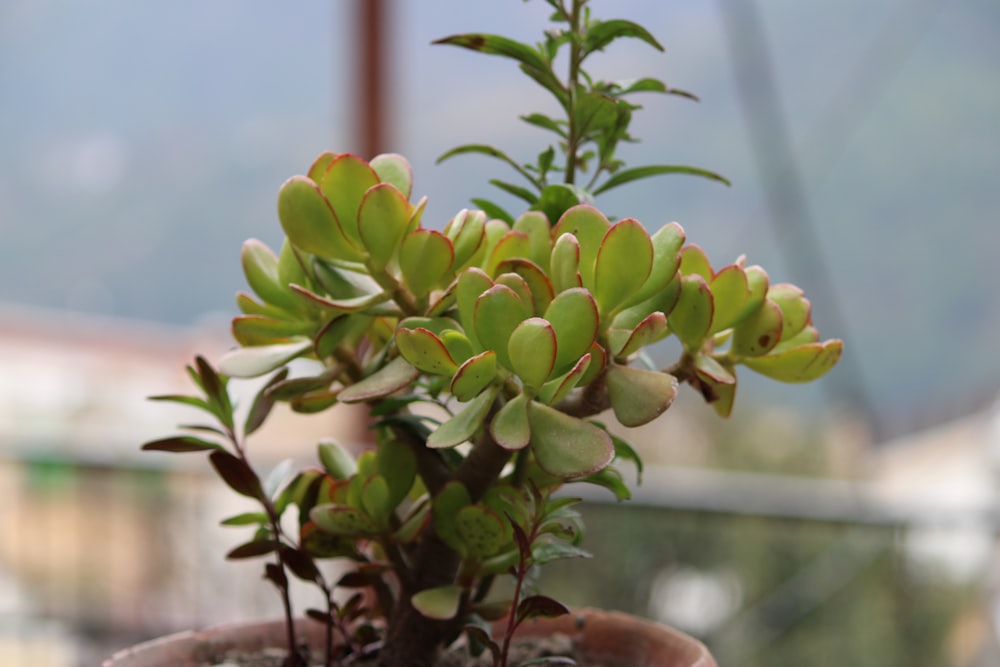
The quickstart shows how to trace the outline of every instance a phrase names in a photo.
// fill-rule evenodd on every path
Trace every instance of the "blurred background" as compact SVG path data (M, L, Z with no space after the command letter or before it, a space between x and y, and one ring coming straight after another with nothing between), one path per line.
M1000 570L996 550L1000 440L999 380L1000 299L995 267L1000 238L1000 6L992 0L842 0L832 3L745 0L593 1L595 16L639 21L667 47L663 54L636 40L614 44L592 67L600 78L656 77L701 99L646 95L633 127L641 142L620 151L629 162L691 164L723 173L732 187L681 175L641 181L597 201L611 215L636 217L652 229L676 219L719 266L745 253L777 282L795 282L811 297L821 334L847 340L841 365L820 382L802 388L757 381L744 373L734 416L722 422L689 391L662 422L630 433L649 464L633 503L619 507L597 493L586 506L592 561L552 565L543 583L570 603L618 608L672 623L706 640L723 665L983 666L1000 664ZM243 283L237 253L248 236L279 245L274 195L286 177L305 171L318 152L401 152L414 164L416 196L429 195L425 224L439 228L474 196L517 206L486 182L507 175L500 164L475 155L435 165L436 156L463 142L491 143L528 162L548 139L516 116L553 107L509 61L429 43L454 32L495 32L534 42L549 12L542 0L304 0L293 5L252 0L133 2L126 0L6 0L0 4L0 610L0 665L92 666L114 648L171 631L280 613L277 598L259 579L259 563L233 566L221 556L244 536L216 523L242 506L211 478L202 458L138 454L140 442L169 434L186 415L144 397L187 390L183 366L198 351L215 360L229 345L227 321ZM321 434L363 440L354 415L291 419L280 414L255 445L265 466L288 457L307 459Z

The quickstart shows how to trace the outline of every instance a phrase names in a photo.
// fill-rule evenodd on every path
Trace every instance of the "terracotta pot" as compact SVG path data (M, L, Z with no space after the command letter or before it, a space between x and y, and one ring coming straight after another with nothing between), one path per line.
M568 616L530 621L520 627L516 636L537 636L562 632L575 638L587 658L607 667L716 667L716 663L704 645L687 635L662 625L627 614L590 609L581 609ZM199 632L183 632L147 642L117 653L104 663L104 667L191 667L207 657L237 647L251 651L271 647L280 648L284 646L284 627L281 621L222 626ZM317 655L322 655L324 640L323 627L316 623L301 620L297 625L299 642L308 642Z
M715 660L701 642L675 629L625 613L592 609L582 609L557 618L532 620L519 627L516 636L532 636L562 633L575 638L585 657L606 667L717 667Z

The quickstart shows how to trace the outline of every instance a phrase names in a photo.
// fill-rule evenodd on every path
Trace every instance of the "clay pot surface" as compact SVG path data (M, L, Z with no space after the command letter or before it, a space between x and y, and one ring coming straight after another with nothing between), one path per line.
M572 637L583 654L583 658L603 667L717 667L716 663L704 645L686 634L648 620L623 613L581 608L569 615L551 619L539 619L526 622L518 629L517 636L526 637L561 633ZM284 626L281 620L220 626L202 631L187 631L152 640L121 651L105 662L103 667L199 667L207 657L233 649L249 651L284 647ZM320 624L308 621L297 621L297 636L300 642L307 643L320 655L324 645L324 629Z

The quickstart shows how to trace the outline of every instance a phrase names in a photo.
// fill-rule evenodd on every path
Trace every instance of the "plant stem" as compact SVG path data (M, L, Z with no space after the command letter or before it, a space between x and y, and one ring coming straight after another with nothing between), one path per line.
M572 0L572 8L569 13L570 29L571 38L569 42L569 67L567 83L567 114L568 126L566 148L566 161L565 184L575 184L577 159L577 155L581 138L577 135L576 110L580 67L582 59L582 47L580 30L581 10L585 0Z

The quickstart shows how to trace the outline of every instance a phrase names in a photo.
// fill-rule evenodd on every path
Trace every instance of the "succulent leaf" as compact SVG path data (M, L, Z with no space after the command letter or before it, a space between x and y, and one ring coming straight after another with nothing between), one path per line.
M554 367L557 356L557 337L552 325L543 318L533 317L523 321L513 330L508 341L508 353L512 369L528 388L536 390L548 379Z
M413 181L413 174L411 166L404 156L392 153L378 155L369 163L381 182L393 184L408 200L412 195Z
M444 423L431 433L427 440L427 446L431 448L448 448L456 446L470 439L482 426L486 418L499 390L495 387L491 387L481 393L471 400L460 412Z
M714 312L711 332L713 333L727 329L733 326L744 312L747 302L750 297L750 290L744 270L736 264L725 267L713 276L709 284L713 296Z
M793 337L800 333L811 321L811 304L799 287L786 283L770 286L766 297L776 303L782 312L783 324L781 335L781 341Z
M559 220L553 232L554 237L558 239L563 233L569 233L578 238L580 250L579 270L584 286L592 289L594 285L594 268L597 255L603 240L611 225L603 213L591 206L582 204L570 208Z
M583 285L580 269L581 253L579 240L572 234L566 233L557 237L550 256L550 275L556 292L561 292Z
M619 222L610 229L602 240L595 262L594 271L594 295L603 317L613 312L637 292L646 282L653 265L654 253L652 242L644 227L635 219L629 218Z
M253 347L242 347L229 351L220 359L219 369L222 374L232 377L245 378L253 378L273 371L310 350L312 346L312 341L308 339L299 339L291 342Z
M496 353L491 350L487 350L466 360L455 373L451 381L450 390L455 397L464 402L470 400L484 390L496 378L497 370Z
M518 324L532 315L530 309L513 290L503 285L493 285L476 300L473 318L475 333L480 343L488 349L492 349L497 353L499 362L508 369L513 370L508 351L508 343L511 334Z
M531 433L531 445L537 462L544 471L559 478L568 479L580 477L596 472L610 463L614 453L613 443L607 432L589 423L538 402L531 402L529 409L529 421Z
M419 377L420 371L401 356L390 361L379 370L357 382L346 387L339 394L340 401L344 403L352 403L368 401L383 398L403 389L408 386Z
M763 303L759 309L742 320L734 330L731 348L731 352L740 357L757 357L765 354L775 347L779 342L783 328L783 316L780 307L769 299L765 299Z
M740 360L744 365L761 374L779 381L793 383L808 382L817 379L832 369L842 355L843 343L838 338L819 343L809 343L773 354Z
M363 510L347 505L339 505L325 504L314 507L310 513L310 517L317 527L328 533L342 537L359 537L376 535L379 531L378 526Z
M709 333L714 314L714 304L710 288L704 277L695 273L688 275L683 275L680 282L680 294L676 304L670 314L668 321L671 329L688 349L696 349Z
M434 230L418 229L407 236L402 242L399 252L399 265L404 279L411 292L419 298L427 294L448 275L454 264L455 252L451 241L440 232Z
M395 340L401 355L411 364L421 371L435 375L446 375L451 376L458 368L458 364L453 358L440 338L432 332L423 328L410 329L401 327L397 329Z
M651 421L667 410L676 396L678 384L676 378L666 373L630 367L612 363L608 366L607 379L609 396L614 413L619 422L628 427L640 426Z
M330 162L320 184L322 190L343 230L344 234L354 247L362 247L361 239L358 228L358 212L363 197L369 189L379 184L379 177L369 164L357 156L350 154L342 154Z
M423 590L413 595L410 600L413 607L425 617L440 621L450 620L456 616L459 610L462 590L459 586L452 584Z
M545 312L544 317L554 328L557 344L555 365L553 372L558 375L564 373L575 364L580 357L589 351L597 335L600 324L600 317L595 300L586 289L577 287L559 293L553 300Z
M502 447L509 450L520 450L529 444L531 435L528 418L530 398L526 393L520 393L502 406L493 419L490 425L490 432L494 440Z
M470 505L460 509L456 516L456 529L459 536L466 547L466 552L469 557L477 560L481 560L495 554L504 546L506 533L503 520L494 510L482 505Z
M369 254L372 267L377 271L383 271L394 256L405 233L409 222L410 204L394 185L383 183L370 188L364 195L359 205L357 216L358 233Z
M316 183L303 176L293 176L282 185L278 197L278 215L282 227L292 244L306 252L327 258L356 260L362 257L345 234L338 219Z

